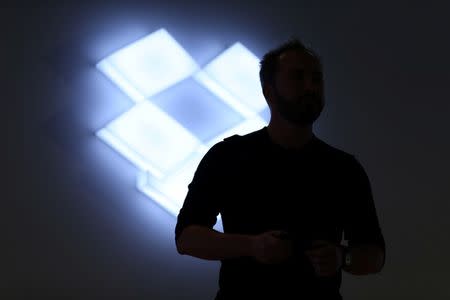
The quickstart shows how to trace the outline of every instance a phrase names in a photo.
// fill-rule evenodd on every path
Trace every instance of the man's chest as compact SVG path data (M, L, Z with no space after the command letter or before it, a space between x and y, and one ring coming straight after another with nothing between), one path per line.
M314 160L290 160L282 159L269 161L261 159L251 159L236 164L227 184L230 188L223 194L223 214L224 220L229 220L239 224L250 232L261 232L267 230L279 229L298 232L303 229L310 233L314 231L320 234L328 234L340 227L342 212L342 186L339 181L339 173L335 166L328 164L318 163Z

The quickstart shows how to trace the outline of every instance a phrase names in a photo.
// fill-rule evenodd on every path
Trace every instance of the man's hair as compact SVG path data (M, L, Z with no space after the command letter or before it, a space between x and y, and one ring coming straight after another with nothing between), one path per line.
M309 55L318 62L320 68L322 69L321 61L319 56L311 49L303 44L300 40L294 37L292 37L276 48L271 50L265 54L260 62L260 70L259 75L262 88L267 84L271 84L274 83L275 75L277 71L278 65L278 60L282 53L293 50L305 53Z

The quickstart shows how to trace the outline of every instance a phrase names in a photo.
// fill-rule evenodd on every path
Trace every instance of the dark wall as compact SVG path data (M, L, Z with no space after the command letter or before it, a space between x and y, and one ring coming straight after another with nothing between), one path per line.
M173 233L176 219L134 188L136 171L132 165L94 136L93 132L129 107L131 102L119 91L112 89L109 82L99 76L93 64L110 52L164 26L202 64L236 41L240 41L258 56L291 35L297 35L321 54L324 64L327 106L315 128L316 134L328 143L356 155L365 167L371 180L377 209L387 245L387 262L381 274L359 277L345 274L341 291L345 299L450 299L448 280L450 241L448 237L450 205L449 116L450 111L448 15L449 5L445 2L378 1L368 4L333 1L176 1L123 2L116 4L105 4L99 1L20 3L4 7L3 15L5 73L3 103L7 117L7 160L5 210L2 224L6 232L1 253L5 263L0 268L0 299L73 296L79 299L213 299L217 286L219 263L177 255Z

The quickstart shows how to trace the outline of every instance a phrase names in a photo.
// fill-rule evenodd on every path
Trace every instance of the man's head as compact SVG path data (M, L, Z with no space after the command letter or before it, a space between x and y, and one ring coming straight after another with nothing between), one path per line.
M260 63L260 79L264 95L270 108L272 116L277 114L286 121L298 126L309 126L319 117L324 105L324 100L322 67L320 59L313 51L305 46L298 39L292 39L276 48L266 53Z

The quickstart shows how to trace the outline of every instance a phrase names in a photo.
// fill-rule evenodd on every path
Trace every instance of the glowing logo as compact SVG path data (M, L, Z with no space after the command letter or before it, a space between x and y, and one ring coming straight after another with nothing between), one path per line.
M226 137L235 134L244 134L259 129L267 124L267 105L261 92L258 75L259 69L259 59L241 44L236 43L227 49L205 66L199 66L187 52L174 40L166 30L161 29L107 56L97 64L97 68L135 102L134 106L98 131L97 136L129 160L140 170L137 179L137 188L174 215L178 214L187 192L187 188L202 157L212 145Z

